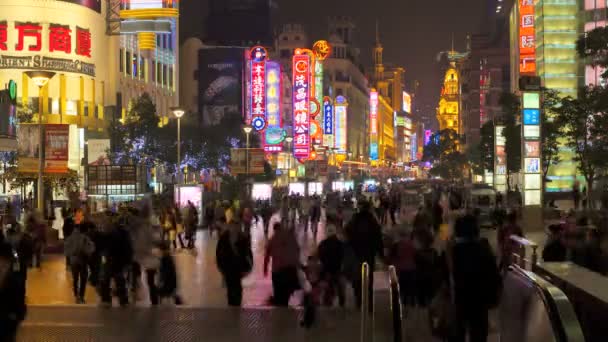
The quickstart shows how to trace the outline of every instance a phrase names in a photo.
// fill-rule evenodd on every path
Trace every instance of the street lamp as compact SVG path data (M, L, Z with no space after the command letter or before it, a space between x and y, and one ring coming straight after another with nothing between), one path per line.
M42 90L44 86L48 84L49 80L55 75L55 72L45 71L26 71L25 73L39 89L39 116L38 120L39 136L39 149L38 154L39 162L38 169L37 192L37 207L40 212L44 214L43 184L44 156L43 158L44 148L43 123L43 97Z
M181 205L181 188L180 190L181 182L181 172L182 174L181 167L181 117L185 114L185 110L178 107L172 107L171 110L173 114L177 119L177 171L178 175L177 184L178 182L177 191L177 199L178 209Z
M291 158L292 156L291 145L293 141L293 137L289 136L285 138L286 143L287 141L288 149L287 147L288 153L288 172L287 176L288 180L288 195L289 193L290 176L291 166Z
M246 184L248 184L249 174L249 158L250 138L250 134L252 131L252 126L246 124L243 128L244 133L245 131L246 137ZM247 195L249 195L249 190L247 185Z

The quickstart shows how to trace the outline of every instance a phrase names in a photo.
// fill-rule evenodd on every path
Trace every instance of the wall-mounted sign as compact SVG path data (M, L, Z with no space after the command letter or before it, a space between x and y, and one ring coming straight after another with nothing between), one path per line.
M293 125L293 153L296 158L301 159L308 159L310 156L310 97L311 59L309 55L305 54L297 54L293 56Z
M538 141L525 141L524 144L524 150L525 154L524 157L537 158L541 157L540 156L540 142Z
M282 143L283 139L276 139L280 136L280 132L284 132L281 128L282 123L281 120L281 67L278 62L270 61L266 61L266 132L264 136L264 150L267 152L278 152L282 151L282 145L276 145ZM271 130L270 134L267 133Z
M324 40L319 40L314 43L312 49L313 52L317 61L321 61L326 59L326 58L330 57L332 50L332 48L328 41Z
M348 108L346 104L340 104L335 106L335 148L337 148L339 153L345 153L347 150L347 110Z
M523 137L527 139L528 138L539 138L540 136L540 126L538 125L524 125L523 128Z
M286 134L285 130L280 127L270 127L265 130L265 136L264 134L266 145L265 143L264 150L267 152L280 152L283 150L282 143L285 140Z
M404 112L409 113L411 113L412 103L411 96L407 92L403 91L403 95L402 98L403 104L402 108Z
M523 95L523 108L528 109L539 109L540 107L540 93L536 92L524 92Z
M327 97L325 97L323 103L323 114L324 112L323 119L323 133L327 135L331 135L334 133L333 112L333 104L331 98Z
M379 157L378 154L378 103L379 105L378 93L374 88L370 93L370 160L377 161Z
M253 128L257 131L264 129L266 125L266 50L262 47L258 46L251 49L250 54L251 62L251 96L250 100L251 104L250 106L251 110L252 124Z
M524 158L525 162L525 173L540 173L540 158Z
M536 49L535 33L535 19L534 0L519 0L519 56L520 66L519 70L521 75L528 74L534 74L536 71L536 57L535 53Z
M540 123L540 110L538 109L524 109L523 112L523 124L526 125L539 125Z
M430 142L432 134L432 131L430 130L425 130L424 133L424 146L428 145Z
M541 182L541 175L539 174L525 174L524 181L525 187L524 185L524 190L540 190L542 185Z

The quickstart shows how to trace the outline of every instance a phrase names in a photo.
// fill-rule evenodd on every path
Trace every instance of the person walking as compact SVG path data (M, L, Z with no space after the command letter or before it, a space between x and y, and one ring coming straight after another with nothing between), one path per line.
M364 262L369 265L370 276L368 290L370 302L370 311L373 307L373 273L375 269L375 265L376 257L384 258L384 249L382 239L381 227L376 219L370 210L370 204L366 201L360 202L360 211L354 215L352 220L346 227L346 236L347 242L350 246L354 255L356 264L356 269L360 271ZM355 292L356 304L360 309L362 297L362 280L360 276L354 276L352 285Z
M277 306L287 306L291 295L299 288L298 269L301 263L300 258L300 247L297 241L294 230L283 227L277 222L273 228L274 234L267 244L264 260L263 272L265 277L268 275L268 267L271 260L272 262L272 276L273 298L273 304Z
M396 269L402 302L405 307L415 305L416 285L416 280L415 276L416 272L416 252L414 244L409 231L406 227L401 227L399 230L399 239L391 246L389 259Z
M326 282L327 286L323 300L324 305L328 306L332 306L336 293L340 307L345 307L345 291L343 282L342 271L345 250L344 243L338 237L337 233L338 231L337 220L333 215L327 216L326 229L326 238L319 243L318 250L318 254L321 265L321 279Z
M14 255L14 251L11 245L7 242L1 228L0 231L0 304L0 341L12 342L16 341L16 336L19 325L24 319L26 314L25 289L25 285L19 270L21 266L20 262Z
M312 206L311 204L310 212L311 230L313 234L313 238L314 236L315 240L318 232L318 228L321 217L321 200L318 198L314 198Z
M33 243L33 262L32 267L36 267L41 270L42 256L44 252L46 245L46 225L44 224L40 215L37 211L33 211L28 217L26 221L26 232L32 237Z
M511 263L512 255L516 247L516 243L511 240L511 236L515 236L524 237L522 228L518 225L517 220L517 214L514 210L507 215L506 224L505 224L499 228L497 236L497 243L501 258L499 268L501 270L505 270Z
M186 230L185 235L186 233L186 238L188 242L187 247L189 249L194 249L195 245L196 231L199 223L198 212L196 208L192 202L188 200L187 209L187 214L185 222Z
M153 252L160 259L158 292L161 303L167 299L172 298L175 305L182 305L182 298L177 294L178 288L177 271L175 261L171 254L168 244L164 242L160 244L159 248L155 248Z
M75 228L65 242L64 248L64 252L67 258L72 275L72 285L74 297L77 304L85 304L85 296L88 277L89 276L88 267L89 259L95 250L95 246L92 240L78 228Z
M142 270L145 272L150 302L153 305L159 305L159 295L156 283L156 276L160 267L160 259L159 252L155 250L160 243L157 232L151 222L151 212L150 205L146 203L141 210L139 220L131 230L131 235L133 244L134 256L133 283L132 290L137 291ZM165 245L169 246L169 242Z
M116 291L115 292L119 300L120 305L124 306L128 305L128 298L124 273L126 269L132 265L133 261L133 248L130 236L124 225L120 223L115 223L110 228L105 237L105 241L101 255L101 271L103 275L100 280L100 290L102 306L111 306L112 300L111 282L114 281Z
M454 226L455 238L448 245L446 254L447 266L453 287L453 300L455 307L455 333L449 342L465 342L468 336L470 342L486 342L488 335L488 310L498 305L501 277L496 264L496 260L488 240L480 238L478 223L473 215L466 215L457 219Z
M253 256L249 237L241 230L240 221L233 221L226 225L226 229L221 232L216 249L216 262L219 270L223 277L226 286L227 294L228 306L241 306L242 302L242 278L246 276L253 269Z

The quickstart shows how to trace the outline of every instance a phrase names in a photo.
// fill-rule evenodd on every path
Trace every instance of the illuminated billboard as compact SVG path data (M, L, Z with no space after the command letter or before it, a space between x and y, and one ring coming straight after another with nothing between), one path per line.
M539 125L540 123L540 110L538 109L524 109L523 112L523 121L524 125Z
M347 150L347 114L348 104L346 100L343 96L338 96L334 107L335 119L335 147L339 153L345 153Z
M519 48L520 74L534 75L536 71L536 59L535 52L536 48L535 35L534 0L519 0Z
M266 128L267 123L266 120L266 61L267 51L262 47L258 46L251 49L251 96L250 102L251 114L252 119L251 124L256 131L260 131Z
M402 97L403 103L402 108L404 112L409 113L411 113L412 104L411 95L404 91L403 94L403 99Z
M378 161L378 105L379 101L378 97L378 93L374 88L370 93L370 160L374 161Z
M331 98L326 96L323 100L323 146L332 147L334 146L334 122L333 103Z
M282 151L282 147L281 110L281 67L279 63L274 61L267 61L266 66L266 117L267 127L265 137L265 143L264 148L266 152L278 152Z
M424 146L428 145L430 142L431 137L432 135L432 131L430 130L425 130L424 133Z
M311 57L306 54L297 54L293 56L293 96L293 151L294 156L298 159L308 159L310 156L310 96L311 68Z

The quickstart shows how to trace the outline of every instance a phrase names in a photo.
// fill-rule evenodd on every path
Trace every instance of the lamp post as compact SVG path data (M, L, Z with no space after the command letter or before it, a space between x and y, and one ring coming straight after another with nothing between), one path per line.
M290 176L291 166L291 160L292 156L291 145L293 141L293 137L289 136L284 140L287 142L288 148L287 146L288 154L288 176L287 174L288 182L288 195L289 193Z
M42 90L44 86L48 84L49 80L55 75L55 72L45 71L26 71L25 73L34 83L39 89L39 116L38 120L39 136L39 147L38 156L39 162L38 168L37 191L37 209L44 214L43 184L44 158L43 154L45 145L43 130L43 97Z
M250 192L249 189L249 184L248 186L249 178L249 159L250 139L250 134L252 131L252 126L246 124L243 128L244 133L245 131L246 137L246 181L247 187L246 192L247 190L247 195L248 197Z
M178 209L181 205L181 188L180 190L181 182L181 175L182 171L181 170L181 117L185 114L185 110L178 107L172 108L171 109L174 115L177 119L177 164L176 162L178 175L177 184L177 199Z

